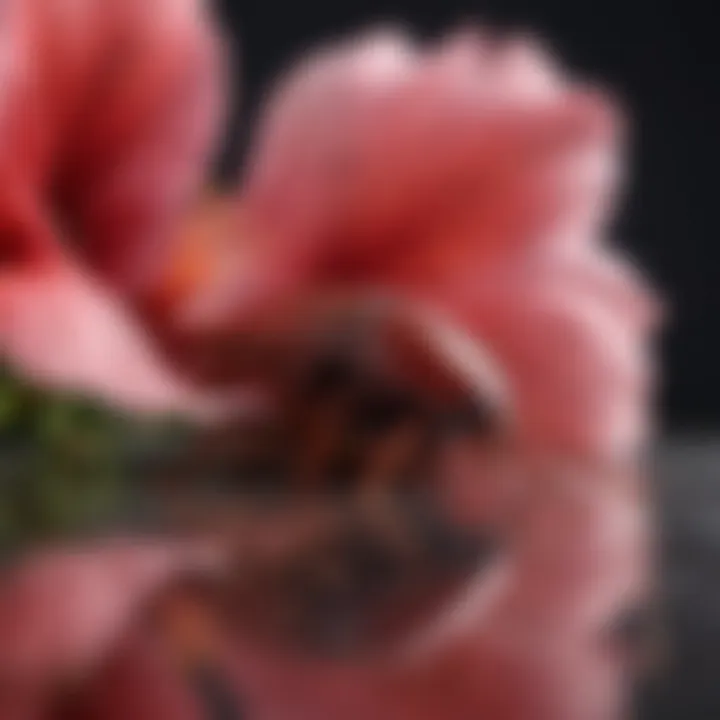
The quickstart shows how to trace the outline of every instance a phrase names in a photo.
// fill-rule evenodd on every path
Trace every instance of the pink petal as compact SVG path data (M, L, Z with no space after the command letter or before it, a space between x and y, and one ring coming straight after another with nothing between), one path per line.
M648 330L636 320L649 299L642 287L620 285L611 290L602 259L590 257L573 271L565 263L518 263L506 273L479 275L475 287L462 299L448 300L493 352L503 367L515 394L521 431L530 445L552 451L578 453L592 457L617 458L632 455L644 444L651 422L648 399L653 383L654 367L648 344Z
M253 394L239 391L231 397L217 398L190 386L170 367L153 346L151 340L112 293L76 269L62 266L48 268L40 267L0 274L0 351L13 368L23 375L41 384L92 395L121 408L142 412L187 414L202 418L211 418L235 408L240 412L254 403Z
M391 36L379 48L371 38L322 52L295 74L272 103L246 183L246 204L261 220L260 234L281 243L284 252L304 254L321 263L340 255L348 266L396 253L405 254L422 242L441 243L452 252L453 234L460 222L471 228L478 248L505 248L551 241L556 234L582 229L587 234L606 218L596 211L616 181L613 173L601 172L598 162L574 162L583 155L609 160L617 154L618 118L609 101L586 87L570 85L536 47L523 39L493 46L464 36L437 49L414 50L405 39ZM379 65L384 72L374 72L380 51L398 61Z
M64 241L117 286L135 290L149 282L161 266L183 212L205 178L209 156L214 149L222 113L222 56L219 39L199 1L157 0L151 3L130 0L117 6L93 0L54 4L49 10L41 0L12 0L4 6L2 33L3 60L0 75L0 217L13 212L18 196L29 199L60 228L57 237L44 240Z
M212 568L215 559L203 549L188 546L139 543L125 541L82 549L53 550L31 558L5 574L0 582L0 625L3 641L0 651L0 676L5 681L36 683L38 688L49 679L72 675L89 668L111 650L145 601L177 573L200 568Z
M10 364L33 379L88 393L97 393L107 401L129 408L155 411L214 412L216 404L185 385L154 351L139 324L127 315L114 291L137 298L148 293L169 262L180 222L203 181L216 140L223 108L223 59L220 40L201 0L131 0L118 4L92 0L47 4L40 0L10 0L4 8L0 39L0 228L2 232L2 274L0 278L0 345Z
M134 632L122 640L114 649L109 661L105 663L87 684L81 697L77 701L77 710L82 718L89 720L198 720L204 720L207 713L178 668L168 656L166 648L159 647L147 633Z
M209 158L215 147L224 109L224 59L218 36L199 2L164 0L152 3L130 2L115 22L115 30L128 35L116 61L123 63L108 88L94 87L103 97L68 136L57 171L60 177L60 211L89 264L120 288L131 289L146 286L163 266L182 217L206 179ZM111 40L105 51L113 51Z

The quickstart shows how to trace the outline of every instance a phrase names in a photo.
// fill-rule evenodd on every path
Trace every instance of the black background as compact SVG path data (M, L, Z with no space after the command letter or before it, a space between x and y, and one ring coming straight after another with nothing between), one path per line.
M614 88L631 111L634 128L633 183L618 224L618 238L644 265L668 298L673 313L665 338L666 386L663 404L666 423L671 429L687 431L720 424L720 343L716 338L720 300L717 254L720 202L716 197L720 167L720 104L718 100L718 56L710 7L702 8L700 0L603 0L405 0L401 2L357 0L222 0L218 9L231 40L234 63L234 112L223 162L223 175L232 177L241 161L258 102L279 71L308 47L332 36L384 20L403 20L423 35L435 35L467 19L491 23L505 29L533 29L546 38L570 66Z

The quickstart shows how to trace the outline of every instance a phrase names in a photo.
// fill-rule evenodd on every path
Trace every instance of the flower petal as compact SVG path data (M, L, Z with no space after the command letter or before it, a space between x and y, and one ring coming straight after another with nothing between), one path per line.
M252 394L239 391L231 397L217 398L190 386L164 361L141 326L134 321L114 295L92 278L73 268L60 266L49 268L42 267L0 274L0 352L19 373L39 383L75 392L92 394L120 408L151 413L180 413L203 419L246 409L257 399Z
M150 281L162 262L184 210L201 183L218 133L222 107L222 58L219 40L198 0L127 1L118 5L88 0L47 5L39 0L12 0L4 6L0 43L4 60L0 64L0 209L12 213L16 195L29 196L59 228L59 236L44 238L55 243L68 242L90 266L119 287L134 290Z
M589 237L606 216L597 209L616 182L615 174L602 170L618 153L619 119L610 101L588 86L569 83L534 43L522 38L494 45L464 35L437 48L417 50L402 38L391 36L383 46L384 56L397 58L396 63L382 63L383 73L373 72L380 50L368 38L320 52L282 87L272 103L247 180L245 198L250 210L262 216L266 236L279 236L284 251L305 253L321 263L341 254L347 267L409 251L424 242L444 245L451 253L458 222L470 227L477 248L500 247L502 251L547 242L572 230ZM593 162L577 161L589 155ZM289 218L283 210L294 208Z
M76 674L95 662L112 647L144 602L175 575L184 571L213 567L216 559L203 548L186 545L118 541L80 549L56 549L30 558L13 570L5 572L0 583L0 625L3 641L0 651L0 675L3 679L28 680L42 684L49 679Z

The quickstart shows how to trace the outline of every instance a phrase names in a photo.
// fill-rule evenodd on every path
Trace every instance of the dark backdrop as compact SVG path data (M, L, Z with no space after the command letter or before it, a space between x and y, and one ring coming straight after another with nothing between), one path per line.
M720 294L714 247L718 233L717 175L720 164L717 39L712 36L711 0L704 18L701 0L395 0L217 0L233 40L236 65L236 106L223 169L230 176L239 164L258 99L280 69L306 47L334 34L387 18L405 20L423 33L437 33L462 20L475 18L504 26L538 29L570 64L615 88L632 111L635 128L633 184L619 222L618 237L644 264L672 302L673 317L665 339L666 375L665 416L669 425L680 430L720 424L720 384L717 369L720 365L720 347L715 330Z

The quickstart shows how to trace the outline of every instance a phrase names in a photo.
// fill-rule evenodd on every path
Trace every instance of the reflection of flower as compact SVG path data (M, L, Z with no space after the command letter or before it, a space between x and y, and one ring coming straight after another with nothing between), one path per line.
M0 651L0 716L7 720L52 719L58 717L49 705L58 686L72 687L73 679L95 671L98 662L104 658L106 646L124 645L123 638L130 629L137 606L148 603L161 586L179 572L211 567L213 560L205 551L185 546L137 545L126 541L94 548L51 552L35 558L16 570L8 571L13 583L6 582L0 593L0 633L4 639ZM173 720L189 716L177 713L178 699L173 697L173 686L163 687L172 677L171 672L146 672L158 664L148 643L130 642L128 646L134 648L134 661L143 669L135 673L128 665L124 675L131 678L133 684L125 687L128 697L117 691L111 701L97 707L98 714L89 717ZM122 688L123 674L121 669L113 686ZM163 707L162 697L170 698L170 705ZM183 699L181 685L174 695ZM96 691L101 694L105 691L101 682Z
M645 428L650 369L645 345L656 314L651 297L630 266L603 243L604 224L616 185L620 122L605 98L566 79L533 44L462 35L435 49L420 49L400 35L372 36L325 52L303 64L271 105L238 198L208 212L175 249L176 228L203 169L216 113L216 53L211 34L190 1L125 2L119 9L97 0L76 6L79 16L58 14L60 33L49 31L38 0L12 0L2 30L0 122L0 207L6 258L0 279L0 339L7 357L33 378L80 388L133 407L196 409L206 401L171 374L140 328L164 326L160 334L230 331L270 306L335 286L376 287L443 310L494 352L507 376L517 404L523 451L605 463L636 451ZM234 652L241 682L263 714L275 717L424 717L480 715L504 719L583 720L614 717L622 666L603 641L603 625L641 592L645 528L632 482L605 483L574 477L544 485L521 532L510 590L491 608L473 595L467 605L461 638L445 639L416 665L387 668L316 668ZM131 617L143 593L109 590L128 569L103 553L103 572L71 592L88 603L63 626L93 649L114 652L119 602L123 618ZM75 666L45 635L33 635L23 702L51 675L46 656L65 668ZM57 606L50 607L47 585L30 585L28 606L37 608L38 625L59 633ZM6 583L0 602L0 623L16 618L18 584ZM78 566L49 560L59 589ZM138 696L140 686L112 676L108 687ZM155 587L168 576L151 564L148 581ZM113 702L98 707L104 720L122 707ZM35 623L16 621L20 638ZM50 116L59 127L43 127Z

